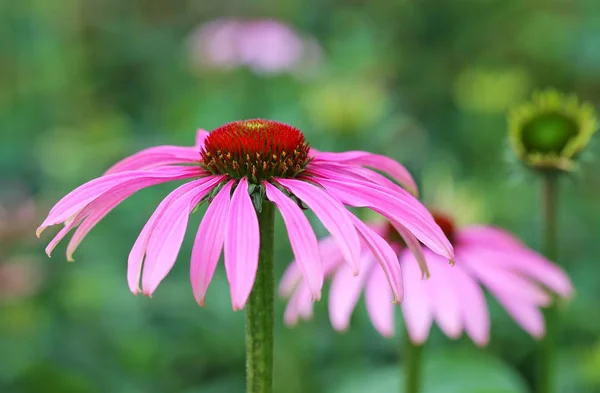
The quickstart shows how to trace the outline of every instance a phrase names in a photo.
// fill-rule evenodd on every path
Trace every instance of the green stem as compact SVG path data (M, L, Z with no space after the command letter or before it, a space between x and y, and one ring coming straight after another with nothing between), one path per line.
M258 214L258 218L260 230L260 246L258 267L253 289L245 306L246 310L246 373L247 393L271 393L273 381L273 337L274 315L273 311L274 295L274 215L275 209L272 203L264 202L262 206L262 212Z
M420 391L421 379L421 361L423 345L415 344L407 336L406 345L406 353L404 371L405 369L405 386L404 393L417 393Z
M539 368L536 393L555 393L554 380L555 366L556 338L558 317L555 301L552 306L545 310L546 328L546 333L545 337L540 344L538 359ZM556 222L557 210L558 179L556 174L549 173L544 176L543 180L542 203L542 207L544 242L544 252L547 258L556 262L557 252L557 226Z

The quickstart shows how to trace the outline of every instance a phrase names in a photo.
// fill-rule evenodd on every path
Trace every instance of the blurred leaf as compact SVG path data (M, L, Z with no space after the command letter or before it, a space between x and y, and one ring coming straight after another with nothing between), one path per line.
M516 373L507 365L483 352L469 352L462 350L457 351L435 352L425 352L426 359L423 372L423 393L518 393L527 392L524 383ZM332 386L330 391L336 393L361 393L366 392L379 393L401 391L400 386L403 379L401 366L387 366L377 368L367 372L356 370L347 374L337 386Z

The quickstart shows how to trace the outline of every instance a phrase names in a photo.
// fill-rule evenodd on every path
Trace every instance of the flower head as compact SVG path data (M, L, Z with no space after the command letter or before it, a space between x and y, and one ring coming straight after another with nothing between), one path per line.
M584 103L580 104L575 96L566 96L553 90L549 90L534 95L533 101L515 109L509 117L509 140L512 148L516 155L525 165L534 169L546 171L572 171L576 169L575 159L587 145L592 135L597 129L597 122L593 108L590 104Z
M477 226L457 228L450 216L439 214L433 215L453 244L455 252L455 265L451 266L442 258L428 250L424 250L431 274L429 280L423 280L413 255L396 242L397 236L385 222L369 223L370 227L391 243L397 254L403 271L406 294L401 307L409 337L417 344L426 341L434 319L446 335L452 338L458 338L463 330L479 345L485 345L489 341L490 324L489 315L482 287L488 290L522 328L535 337L544 336L544 322L540 307L547 306L552 300L550 292L566 297L571 296L572 288L569 278L560 268L526 246L509 233L493 227ZM374 261L374 255L362 247L360 274L356 277L341 263L339 252L328 237L320 242L321 255L326 262L326 274L333 277L329 299L329 314L333 328L344 331L349 326L350 318L362 291L364 291L367 310L373 325L385 337L394 335L394 306L391 301L392 294L386 282L384 273ZM281 295L291 296L285 312L286 323L293 324L300 318L309 318L312 314L312 304L307 296L306 286L293 263L286 272L280 286Z
M142 230L131 250L128 263L128 281L131 292L151 295L173 266L184 238L189 214L201 203L207 203L208 207L199 227L192 250L190 275L194 296L201 306L222 250L234 309L242 309L252 289L257 269L260 242L257 215L264 203L273 203L282 215L299 269L306 283L311 299L320 299L323 282L323 262L316 237L301 207L305 206L312 210L330 233L343 260L347 261L354 274L359 274L360 242L370 249L385 273L397 301L402 299L402 279L395 252L382 237L347 210L345 206L367 207L385 216L417 254L420 264L425 263L419 241L446 259L453 259L453 248L431 215L417 199L394 182L372 169L383 172L411 191L416 192L414 180L402 165L386 157L360 151L337 153L321 152L311 149L298 129L275 121L254 119L229 123L209 133L199 129L195 147L160 146L146 149L117 163L102 176L75 189L56 204L38 230L38 235L48 226L64 223L64 227L49 244L46 250L49 255L58 242L71 230L77 228L67 247L67 259L72 260L73 253L86 234L118 204L142 188L174 180L187 179L187 183L177 188L162 201Z

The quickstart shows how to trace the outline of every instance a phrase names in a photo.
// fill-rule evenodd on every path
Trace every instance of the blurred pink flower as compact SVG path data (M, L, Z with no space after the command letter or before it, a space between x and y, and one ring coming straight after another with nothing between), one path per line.
M30 234L36 223L36 206L34 201L27 197L21 195L19 201L3 201L0 205L0 248L4 247L8 244L20 241L25 237L31 238Z
M407 188L415 190L414 180L403 166L389 158L360 151L340 153L320 152L310 148L303 135L298 129L275 121L256 119L229 123L208 133L199 129L195 147L161 146L146 149L117 163L104 175L80 186L58 202L38 229L38 236L47 226L66 224L46 248L47 255L72 230L78 227L67 247L67 259L72 260L72 254L89 231L116 206L142 188L175 180L187 180L164 199L144 227L129 255L128 280L131 292L151 295L173 267L185 236L189 214L206 198L210 203L198 230L192 252L190 278L196 301L202 305L222 250L234 310L243 308L253 286L258 264L259 230L254 201L270 200L282 214L300 271L306 281L310 299L320 299L323 275L316 236L299 206L299 200L313 211L332 235L341 256L358 273L360 238L368 245L387 274L395 298L402 299L402 279L395 253L386 242L346 209L345 205L367 207L379 211L398 226L409 244L418 245L418 238L431 249L448 259L454 258L452 248L443 232L420 202L397 184L367 167L385 172Z
M249 21L233 19L219 19L200 26L191 36L191 53L193 64L200 66L218 68L230 68L246 66L256 73L265 74L288 72L293 73L314 67L321 54L320 46L312 39L303 38L289 26L274 20L263 20Z
M542 337L546 330L540 307L548 306L552 299L550 292L569 298L573 291L571 283L564 271L537 253L531 250L509 233L497 228L484 226L472 226L456 230L451 220L444 216L434 215L437 221L453 244L455 252L455 266L449 265L447 260L429 251L424 249L431 275L429 279L423 280L413 255L400 245L398 235L390 225L383 223L373 223L369 226L391 243L397 252L404 276L405 296L401 306L405 324L411 340L416 343L422 343L427 340L434 319L446 335L452 338L458 338L464 330L478 346L487 345L490 333L490 319L482 287L488 290L522 328L534 337ZM385 337L394 335L394 309L393 298L384 273L373 261L373 255L364 247L361 256L361 270L357 277L341 262L339 251L329 237L320 242L320 251L325 264L325 274L333 277L329 297L329 313L332 326L340 331L348 328L351 316L362 291L364 291L367 310L374 327ZM299 318L307 319L311 317L313 305L295 264L291 263L280 284L280 294L290 298L284 316L287 324L295 324Z
M17 300L31 295L37 292L42 283L42 276L39 268L37 259L24 257L20 256L4 261L0 261L0 302L7 302Z

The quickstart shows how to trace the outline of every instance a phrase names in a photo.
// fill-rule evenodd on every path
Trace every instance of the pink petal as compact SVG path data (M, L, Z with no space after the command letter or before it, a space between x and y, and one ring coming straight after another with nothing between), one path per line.
M338 269L333 278L330 291L329 302L329 313L332 326L339 331L343 331L348 328L350 321L351 315L357 303L366 281L373 266L373 261L366 254L363 258L364 264L359 275L355 276L352 271L347 265L343 265Z
M432 275L429 280L422 282L423 285L429 293L431 300L434 315L442 331L450 338L458 338L462 330L462 316L460 300L456 286L450 271L455 268L448 265L444 259L432 253L428 253L427 256Z
M537 285L526 278L505 269L498 268L489 254L481 253L480 250L469 246L461 246L459 249L459 254L464 267L468 269L496 296L509 296L518 298L537 305L548 305L551 301L551 297Z
M545 333L545 326L543 316L541 312L534 304L528 303L514 297L502 296L498 296L497 299L499 302L522 328L534 337L539 338L543 337Z
M164 145L166 146L157 146L145 149L126 158L118 162L106 171L104 175L126 171L150 169L166 165L179 164L196 164L200 162L201 158L199 150L195 147L187 147Z
M463 243L467 243L475 245L486 245L491 248L512 248L525 246L518 238L517 238L505 230L499 228L487 226L470 226L462 228L461 229L458 234L458 240Z
M396 196L416 203L412 203L412 208L422 215L433 220L433 217L427 208L411 194L401 187L383 176L369 169L358 167L350 167L339 165L337 166L329 163L326 165L316 165L306 170L304 174L307 176L312 176L318 183L321 179L335 181L368 187L372 186L379 190Z
M406 168L396 161L386 156L374 154L362 151L350 151L342 153L322 152L317 154L314 159L314 162L325 161L332 163L342 163L348 165L356 165L367 166L383 172L389 175L405 187L412 193L416 195L418 192L416 184L414 180Z
M363 182L370 182L398 192L409 193L398 184L388 178L373 170L364 167L356 166L349 166L341 163L321 162L311 162L311 166L307 167L306 174L317 174L328 178L339 179L343 176L345 181L352 181L357 180Z
M372 270L370 276L366 285L365 298L367 310L370 317L371 321L378 332L385 337L393 337L395 328L394 323L394 315L393 294L383 270L376 266Z
M321 189L303 181L292 179L276 179L276 181L291 191L307 205L314 212L336 241L346 260L350 265L357 274L359 270L360 244L358 235L350 218L348 212L340 202Z
M522 274L526 275L532 279L537 281L556 293L564 297L571 297L574 291L572 283L565 271L545 258L541 255L531 250L525 248L520 251L516 251L513 256L505 259L506 263L511 265L514 270Z
M321 296L321 292L323 284L323 269L320 257L317 239L311 226L299 207L294 202L275 187L267 182L262 182L266 190L266 197L275 204L280 211L287 228L289 240L295 256L295 260L302 271L303 276L311 291L315 300L319 300Z
M567 274L559 267L539 254L528 248L515 237L500 229L491 227L470 227L459 232L459 242L479 250L483 259L488 260L501 268L508 269L528 277L543 284L554 292L564 297L570 297L573 293L573 286Z
M372 230L355 216L349 213L359 233L372 252L386 276L391 287L392 291L395 296L395 302L398 303L402 302L404 295L402 271L398 262L398 256L386 241Z
M490 331L490 318L484 294L481 288L474 279L467 274L463 269L459 260L449 271L451 279L452 279L458 292L458 296L461 302L462 316L465 327L467 333L477 345L484 346L488 344Z
M421 270L423 278L428 279L430 276L430 274L424 252L420 242L416 238L409 230L400 224L396 222L391 222L394 228L405 242L407 247L411 251L415 258Z
M287 266L286 270L285 270L279 285L279 295L285 298L290 297L294 291L294 290L302 278L302 274L298 266L298 264L294 261Z
M74 216L66 222L65 226L53 239L46 248L46 252L49 257L55 247L72 229L81 224L73 236L67 248L67 261L73 261L72 255L83 239L95 225L119 204L133 194L143 188L172 180L169 178L159 178L143 178L129 182L125 185L120 184L110 189L88 204Z
M328 192L339 199L345 204L356 207L367 207L381 214L393 222L399 223L411 232L418 239L434 252L453 261L454 255L452 246L441 229L435 222L431 216L420 212L424 207L416 198L391 192L387 189L367 182L360 182L348 183L331 179L319 179L320 183L327 188Z
M408 334L412 342L418 344L422 344L427 340L433 319L433 309L432 300L426 290L425 286L427 282L421 279L421 273L416 265L413 254L406 252L401 257L401 264L404 275L404 285L406 289L406 294L403 302L401 306Z
M196 301L202 306L204 306L204 299L210 282L213 276L223 247L226 225L226 219L228 215L231 189L235 182L234 180L230 180L219 192L210 204L201 222L197 233L192 251L190 271L190 278L193 291Z
M313 308L312 294L308 286L302 283L295 290L291 296L284 312L284 322L289 326L296 325L300 318L307 319L312 318Z
M88 206L95 205L93 210L85 219L77 229L68 244L66 253L68 261L73 261L73 254L83 239L99 221L103 218L119 204L138 190L139 189L129 190L119 194L109 194L101 197Z
M195 147L197 149L198 153L202 147L203 149L204 143L209 134L209 132L203 129L198 129L196 134Z
M49 226L64 222L77 213L87 205L107 192L115 192L121 187L131 187L138 184L141 188L163 182L182 179L199 176L204 172L195 167L164 167L149 171L131 171L118 173L102 176L80 186L64 197L52 208L48 216L35 233L39 236L44 229Z
M234 192L231 201L224 244L225 266L231 292L233 310L241 310L244 306L253 286L258 265L259 247L260 240L258 219L248 192L248 182L246 178L242 178Z
M159 205L145 225L138 237L130 252L128 260L128 266L127 277L130 290L136 295L139 291L139 281L142 268L142 264L148 243L156 223L166 211L168 207L184 194L198 187L204 189L204 186L209 189L223 180L224 176L211 176L187 183L179 187L169 194Z
M323 276L326 277L336 269L340 264L344 262L343 256L340 249L337 244L336 240L333 237L329 236L320 240L318 244L320 259L323 263ZM298 283L302 278L302 273L295 261L293 261L286 270L280 282L279 289L280 296L285 297L289 297Z
M185 191L180 194L167 205L162 213L155 222L147 241L146 256L142 277L142 288L145 295L150 296L172 268L176 260L186 232L189 215L200 201L222 180L224 176L211 176L213 177L197 180L186 184Z

